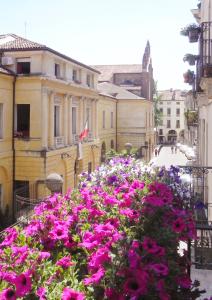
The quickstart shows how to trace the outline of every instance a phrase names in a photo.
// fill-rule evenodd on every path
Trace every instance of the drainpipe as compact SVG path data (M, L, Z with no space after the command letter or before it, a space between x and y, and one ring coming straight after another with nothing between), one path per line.
M118 101L116 98L116 153L118 149L117 135L118 136L117 132L117 128L118 120L117 122L118 110L117 112L118 105Z
M14 224L16 222L15 213L15 193L15 168L16 164L15 155L15 138L14 140L15 132L15 107L16 83L16 75L14 75L13 84L13 94L12 111L12 150L13 154L12 161L12 189L13 193L12 206L12 220Z

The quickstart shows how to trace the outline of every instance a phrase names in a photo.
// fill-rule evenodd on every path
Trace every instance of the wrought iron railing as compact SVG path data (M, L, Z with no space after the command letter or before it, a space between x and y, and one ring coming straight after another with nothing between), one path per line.
M196 233L197 237L196 240L189 242L188 248L190 251L192 262L196 268L207 269L212 270L212 203L210 200L210 196L208 192L209 191L208 187L212 182L212 167L198 166L180 166L183 174L187 174L188 178L187 176L191 196L189 205L194 214L196 221Z

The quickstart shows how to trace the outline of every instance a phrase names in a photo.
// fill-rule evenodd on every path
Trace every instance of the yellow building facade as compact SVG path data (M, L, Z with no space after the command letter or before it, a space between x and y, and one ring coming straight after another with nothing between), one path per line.
M133 148L139 148L148 145L143 153L143 158L148 161L151 157L154 143L152 108L152 103L129 92L121 90L117 93L102 92L98 82L99 71L89 66L85 65L47 47L27 40L15 35L0 35L0 52L1 56L0 75L0 190L1 208L3 212L8 204L13 217L18 217L20 212L24 210L27 204L34 204L50 193L46 186L46 178L53 173L59 174L63 179L63 185L62 192L65 193L70 188L77 186L79 174L83 171L91 172L105 160L105 154L111 149L118 151L124 150L125 143L132 143ZM86 123L88 128L88 135L80 142L80 134L84 130Z

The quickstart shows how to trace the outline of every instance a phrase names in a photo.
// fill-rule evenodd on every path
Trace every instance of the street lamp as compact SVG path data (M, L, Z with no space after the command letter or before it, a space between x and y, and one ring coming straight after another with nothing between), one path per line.
M46 184L47 188L51 191L51 194L58 193L60 193L62 189L63 183L63 179L59 174L55 173L51 173L51 174L47 176L46 180Z
M126 143L125 146L126 152L127 150L127 155L131 155L130 154L132 148L132 144L130 143Z

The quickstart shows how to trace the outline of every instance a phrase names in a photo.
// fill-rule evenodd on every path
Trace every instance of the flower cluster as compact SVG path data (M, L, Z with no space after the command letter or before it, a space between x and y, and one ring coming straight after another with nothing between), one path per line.
M73 299L79 300L88 299L127 299L159 299L163 300L180 299L196 299L198 295L198 290L192 291L192 283L187 273L188 258L186 251L181 255L178 250L179 242L195 238L193 216L183 201L189 197L186 189L180 181L177 169L173 167L169 170L161 169L150 170L142 164L130 158L116 158L105 165L101 166L92 174L83 174L78 190L69 191L65 196L55 194L35 208L34 214L28 225L23 229L17 227L8 229L5 237L0 246L0 300L29 299L60 299L64 300Z

